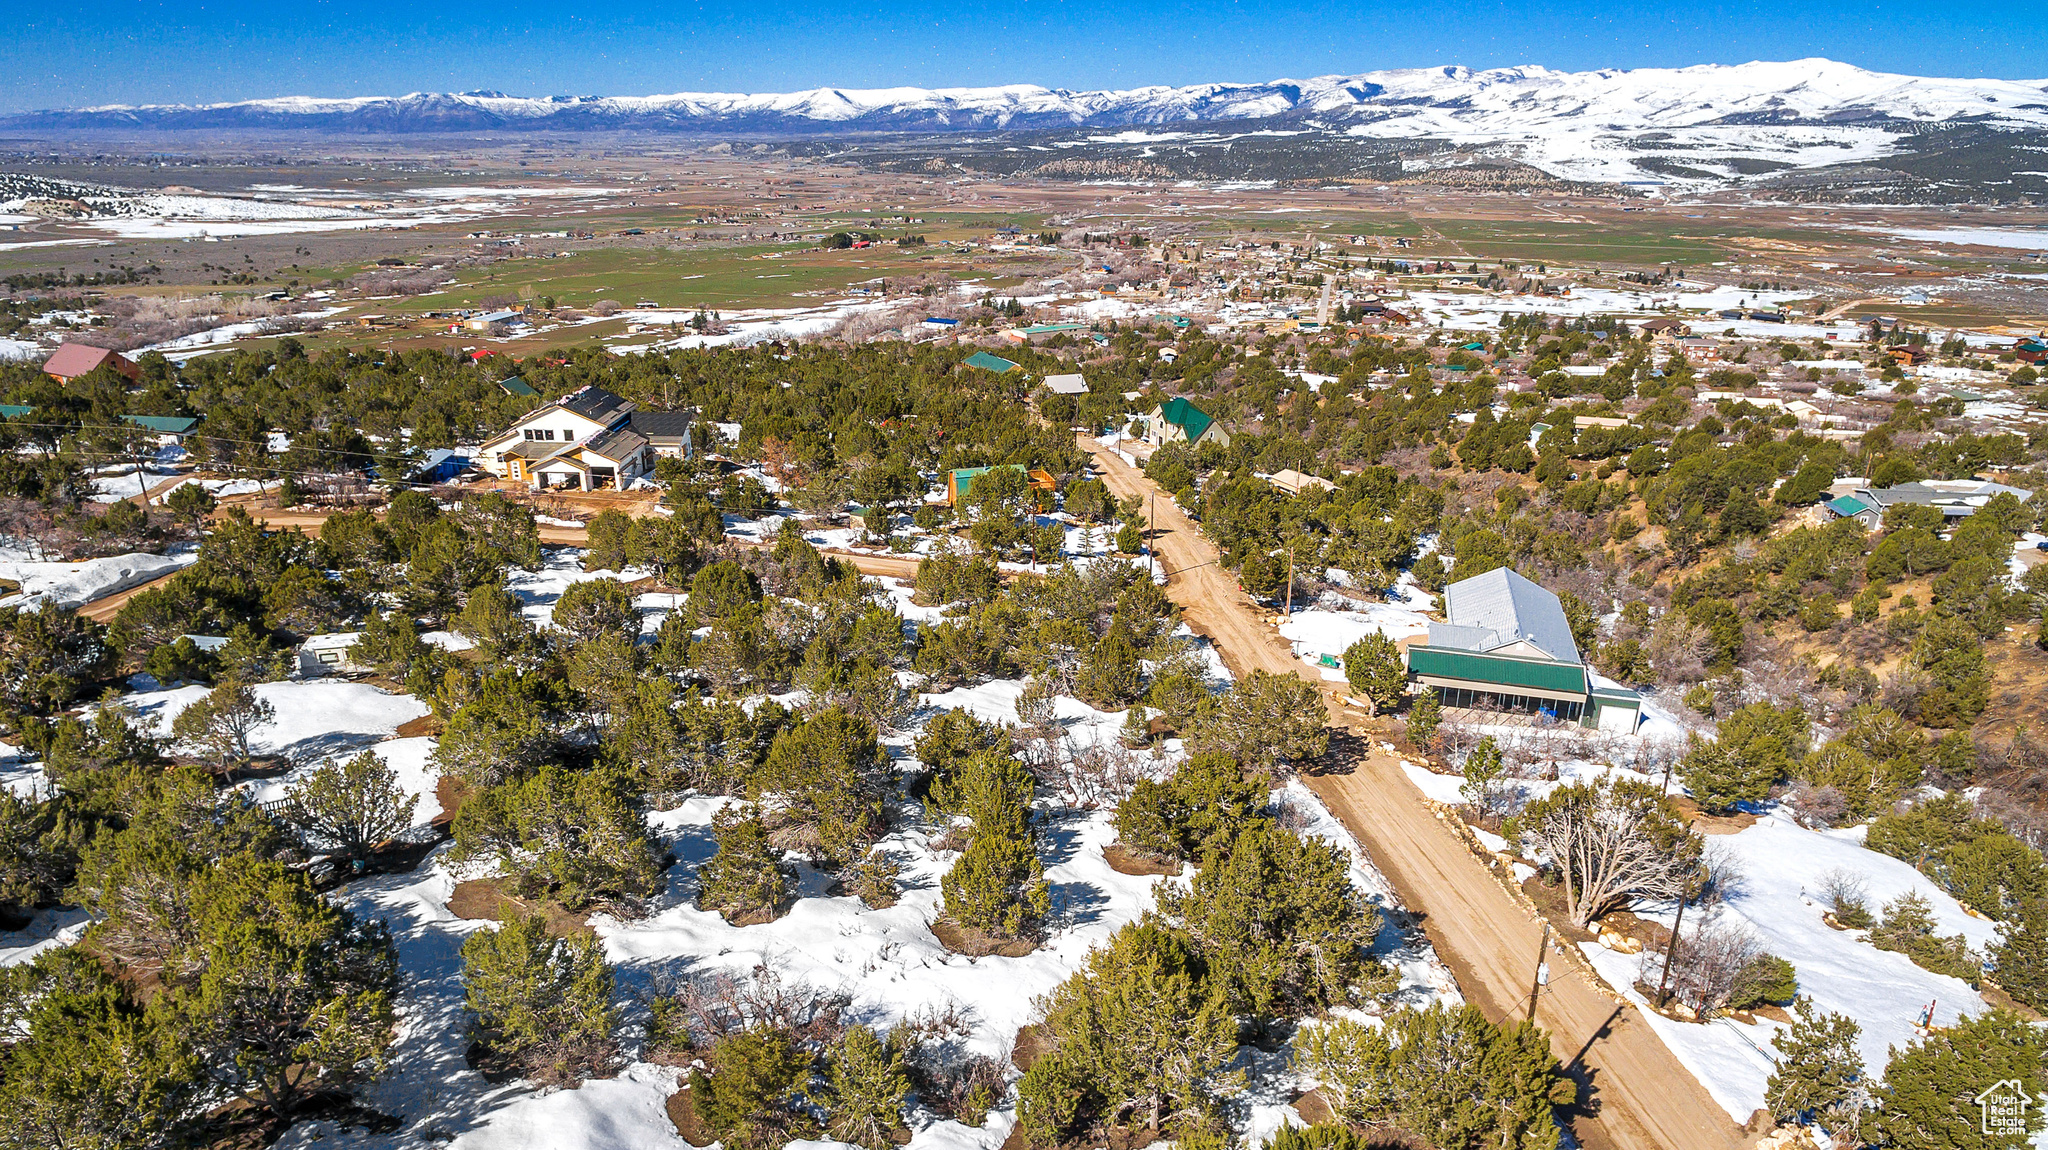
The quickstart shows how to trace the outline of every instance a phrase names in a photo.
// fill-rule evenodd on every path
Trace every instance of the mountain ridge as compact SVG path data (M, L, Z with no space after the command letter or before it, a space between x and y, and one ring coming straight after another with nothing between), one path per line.
M21 130L293 128L401 133L447 130L778 130L800 134L878 131L954 131L1143 126L1279 118L1323 121L1325 126L1371 136L1493 135L1588 119L1615 131L1745 124L1978 123L2048 129L2048 81L1922 77L1870 71L1823 58L1798 61L1564 72L1537 65L1477 70L1455 65L1243 83L1078 90L1019 84L978 87L817 88L785 93L684 92L641 96L516 97L485 91L329 98L296 96L206 104L103 105L0 115L0 127Z

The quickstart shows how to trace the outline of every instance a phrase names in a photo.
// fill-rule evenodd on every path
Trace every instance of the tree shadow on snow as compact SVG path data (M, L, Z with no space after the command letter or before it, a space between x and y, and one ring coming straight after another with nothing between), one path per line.
M1050 884L1051 907L1050 920L1060 930L1089 924L1099 920L1111 901L1098 887L1086 882L1062 882Z

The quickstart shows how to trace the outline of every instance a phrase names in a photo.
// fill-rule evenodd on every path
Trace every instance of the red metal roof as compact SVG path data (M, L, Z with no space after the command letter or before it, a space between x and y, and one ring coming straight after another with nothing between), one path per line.
M44 363L44 371L51 376L66 380L82 376L105 364L110 364L123 375L132 378L138 374L136 367L124 357L111 350L77 343L65 343Z

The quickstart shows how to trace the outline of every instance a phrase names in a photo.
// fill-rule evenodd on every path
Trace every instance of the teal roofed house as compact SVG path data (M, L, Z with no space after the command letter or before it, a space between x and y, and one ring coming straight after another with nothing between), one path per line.
M1145 418L1144 440L1153 444L1182 443L1195 445L1211 442L1228 447L1231 438L1209 415L1185 397L1176 397L1157 407Z
M1009 372L1018 368L1016 363L984 351L979 351L964 360L965 365L979 368L1000 374Z
M1634 733L1641 719L1641 699L1632 690L1597 685L1583 662L1558 596L1504 566L1444 588L1445 623L1431 623L1426 643L1411 644L1407 652L1409 676L1423 687L1435 691L1444 707L1476 712L1466 718L1476 722L1524 722L1548 720L1619 733Z
M200 422L194 417L143 415L128 414L121 417L124 421L136 426L159 434L177 437L189 432Z
M533 398L538 396L538 392L519 375L514 375L498 382L498 386L507 393L520 398Z

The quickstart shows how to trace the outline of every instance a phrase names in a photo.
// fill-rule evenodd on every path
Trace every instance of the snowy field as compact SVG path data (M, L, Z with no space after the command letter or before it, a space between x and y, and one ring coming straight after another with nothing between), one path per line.
M958 853L933 846L938 831L906 797L895 800L892 832L877 844L902 867L901 902L873 911L853 897L828 893L829 875L800 863L795 907L775 922L740 928L696 907L696 868L714 853L711 819L730 799L690 794L648 821L678 863L643 917L591 919L619 980L630 1060L619 1076L568 1090L541 1090L520 1082L493 1086L466 1065L460 946L468 935L491 924L455 917L447 905L459 880L442 850L409 874L365 878L336 891L337 902L392 925L406 977L390 1071L362 1096L367 1105L401 1118L400 1130L384 1136L316 1121L293 1128L280 1145L395 1150L445 1142L477 1150L523 1150L532 1146L608 1150L681 1145L663 1107L679 1072L634 1058L641 997L680 978L722 973L742 976L771 963L786 981L848 996L851 1020L882 1027L924 1012L956 1010L967 1022L966 1050L1004 1058L1040 996L1071 975L1094 947L1153 906L1155 886L1185 879L1121 875L1107 864L1102 849L1116 838L1109 809L1073 810L1039 803L1040 857L1054 900L1044 944L1027 956L971 958L947 952L929 928L940 911L940 880ZM418 801L413 820L422 825L437 816L433 738L396 738L398 726L428 712L416 698L338 679L264 683L255 689L276 711L252 739L257 754L287 756L295 765L281 776L237 784L258 801L274 800L317 763L372 748ZM1420 936L1392 914L1384 915L1372 949L1400 975L1399 1004L1458 1001L1454 983ZM910 726L884 734L885 749L900 768L915 767L913 747L922 723L946 710L963 709L985 720L1014 723L1022 680L1001 680L924 696ZM1339 843L1351 855L1351 878L1370 903L1395 912L1391 888L1309 790L1292 783L1273 792L1288 824ZM509 586L534 624L548 626L555 601L574 582L611 575L630 580L640 572L583 572L578 550L557 550L537 572L514 572ZM913 1150L996 1150L1011 1134L1015 1110L1000 1107L977 1129L920 1110L911 1117ZM1252 1053L1262 1084L1239 1104L1239 1116L1260 1134L1293 1120L1283 1058ZM21 931L0 935L0 965L25 961L46 948L74 943L87 925L80 912L44 912ZM1063 754L1113 744L1124 717L1062 696L1054 702ZM124 700L147 730L166 737L177 714L206 694L200 686L163 689L139 675ZM0 757L0 784L28 794L47 787L36 762ZM914 622L938 618L937 610L913 606L905 583L885 579L878 594ZM1178 740L1168 740L1147 768L1163 778L1183 756ZM1213 684L1228 681L1219 656L1204 641L1199 649ZM667 595L640 600L650 628L671 605Z
M21 553L15 549L0 557L0 577L20 583L20 592L0 598L0 607L17 607L30 610L39 609L45 601L68 607L77 607L173 573L197 560L196 548L179 548L166 555L132 553L74 562L44 562L15 557Z

